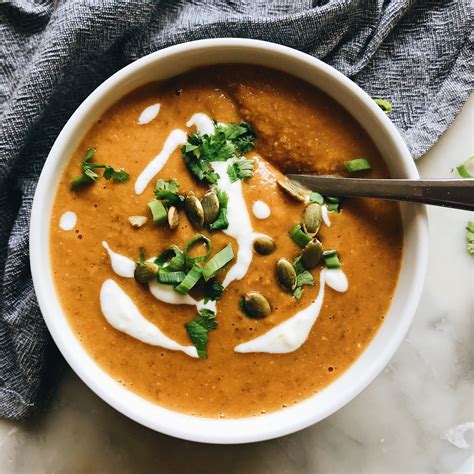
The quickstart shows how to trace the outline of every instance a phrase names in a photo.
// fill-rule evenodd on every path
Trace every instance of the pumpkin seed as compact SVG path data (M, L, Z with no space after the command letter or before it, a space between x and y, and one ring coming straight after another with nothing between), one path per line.
M159 267L155 263L151 262L145 262L141 263L137 263L134 273L134 278L137 282L142 284L150 281L154 279L158 273Z
M286 290L291 292L295 289L296 285L296 281L297 277L296 272L293 266L289 261L284 258L280 258L276 264L276 268L278 280L281 286Z
M175 206L171 206L168 211L168 217L167 215L168 222L170 229L175 229L179 224L179 214L177 209Z
M146 216L143 216L137 215L135 216L130 216L129 215L128 220L132 227L138 228L146 224L147 220L148 220Z
M308 200L310 192L309 190L300 184L285 177L285 178L277 181L280 187L291 197L297 200L304 202Z
M209 224L213 223L216 219L218 215L220 207L219 200L215 191L213 190L208 190L204 195L201 201L202 206L204 214L204 224L208 225Z
M193 226L200 228L204 225L204 212L201 203L197 197L191 192L186 196L184 203L184 208L187 216Z
M305 209L303 216L302 223L303 229L308 235L315 236L319 230L321 224L322 218L321 206L316 203L310 203Z
M256 252L262 255L268 255L272 253L275 249L275 244L271 238L267 236L260 236L254 241L253 245Z
M259 319L268 316L271 312L271 308L270 304L266 298L260 293L256 291L250 291L245 294L243 301L244 307L246 314L250 317Z
M311 269L315 268L318 264L320 262L323 250L323 247L321 243L318 239L314 239L306 245L302 252L301 257L301 262L306 269Z

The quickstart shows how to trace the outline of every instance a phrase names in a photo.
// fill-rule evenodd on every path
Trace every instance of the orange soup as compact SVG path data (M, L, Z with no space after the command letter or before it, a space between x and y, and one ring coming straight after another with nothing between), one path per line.
M109 374L130 390L162 406L183 413L209 417L243 417L278 410L308 398L332 382L354 362L370 342L388 311L398 278L402 249L402 226L398 204L384 201L334 198L311 192L287 180L284 173L295 172L385 178L390 177L385 163L367 134L345 109L311 85L280 72L255 66L223 65L196 70L162 83L152 83L131 93L107 110L86 134L68 162L56 192L51 221L50 248L56 288L70 324L91 357Z

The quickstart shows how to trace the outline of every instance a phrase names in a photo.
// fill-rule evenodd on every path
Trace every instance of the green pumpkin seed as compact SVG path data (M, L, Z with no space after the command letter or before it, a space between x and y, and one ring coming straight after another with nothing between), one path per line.
M322 217L321 206L316 203L310 203L305 209L302 221L303 230L310 236L315 236L319 230L322 221Z
M291 197L302 202L306 202L309 198L310 191L306 188L300 184L289 179L285 177L285 178L277 181L280 187Z
M184 203L184 208L187 216L193 226L200 228L204 225L204 212L201 203L197 197L191 192L186 196Z
M201 201L202 206L204 214L204 224L208 225L209 224L213 223L216 219L219 213L220 206L218 197L214 190L208 190L204 195Z
M143 284L153 280L156 276L158 272L159 268L155 263L151 262L145 262L141 263L137 263L134 273L134 279L139 283Z
M315 268L320 262L323 251L323 247L321 243L318 239L314 239L306 245L302 252L301 257L301 262L305 268L309 270Z
M275 249L275 244L271 238L267 236L260 236L254 241L253 245L256 252L262 255L268 255L272 253Z
M271 312L271 308L270 304L266 298L260 293L256 291L250 291L245 294L243 301L244 308L247 315L250 317L259 319L268 316Z
M297 277L296 272L293 266L289 261L284 258L280 258L276 264L276 268L278 280L281 286L286 290L291 292L295 289L296 285L296 281Z
M168 222L170 229L175 229L179 224L179 214L177 209L175 206L171 206L168 211L168 217L167 215Z

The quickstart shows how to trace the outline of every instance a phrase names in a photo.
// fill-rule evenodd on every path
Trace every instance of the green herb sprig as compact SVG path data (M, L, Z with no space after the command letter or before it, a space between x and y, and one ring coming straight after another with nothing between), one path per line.
M250 151L254 148L254 144L255 136L250 125L245 122L237 123L221 124L214 121L214 133L201 135L197 133L188 136L188 141L182 148L182 155L186 165L197 181L215 185L220 176L215 172L210 163L216 161L226 161L232 158L239 158L244 154Z
M204 308L198 311L198 316L192 321L185 324L186 330L193 344L196 348L199 358L207 359L207 345L209 337L208 332L217 328L217 324L215 311Z
M474 254L474 221L469 221L467 227L466 226L467 233L466 231L467 246L467 250L470 254Z
M73 192L85 186L95 183L100 177L94 170L103 169L103 175L104 179L113 181L119 183L124 183L129 180L129 174L123 170L116 170L110 165L93 163L90 161L94 158L96 151L94 148L89 148L84 157L81 166L82 174L72 179L70 187Z

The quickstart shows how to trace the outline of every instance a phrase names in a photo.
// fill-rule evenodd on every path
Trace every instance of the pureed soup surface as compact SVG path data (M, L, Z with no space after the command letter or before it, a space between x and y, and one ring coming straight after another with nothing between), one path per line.
M369 160L373 170L357 174L364 177L390 177L386 167L373 143L349 114L326 95L302 81L269 69L231 64L197 70L163 83L150 84L121 99L90 129L68 163L59 185L52 212L50 246L56 287L71 326L89 353L105 371L132 391L160 405L183 413L213 417L244 417L280 409L312 396L344 372L359 356L379 328L388 309L398 278L402 249L402 227L398 204L376 200L344 199L340 212L326 212L331 226L323 222L317 235L325 249L336 249L344 271L324 269L324 260L311 271L315 285L306 285L299 300L279 285L274 267L282 256L292 262L301 252L288 233L301 220L306 204L290 197L276 182L286 172L348 175L344 162L361 156ZM197 182L184 163L181 152L183 136L212 127L206 116L222 123L248 121L255 134L255 149L243 154L254 161L252 178L230 184L228 232L192 228L184 210L179 210L179 227L153 224L147 203L153 200L156 179L179 180L179 193L185 196L191 191L200 199L210 186ZM218 281L240 277L227 286L217 304L217 329L208 331L207 358L198 358L185 325L195 319L202 305L165 303L153 295L147 286L133 280L133 269L140 247L145 248L146 258L155 257L175 243L182 250L186 242L199 232L212 239L212 256L231 242L235 257L217 276ZM92 161L128 171L131 179L123 184L102 178L73 192L69 184L81 171L81 163L88 148L96 148ZM249 318L240 308L240 297L250 291L258 291L271 303L271 315L260 319ZM298 318L306 323L307 330L281 330L283 337L263 339L261 344L242 346L243 354L234 348L268 332L307 308ZM245 262L255 236L252 232L269 235L277 246L274 252L265 256L253 251L247 272ZM137 178L164 147L159 160L162 167L140 195L136 193ZM156 345L156 328L177 343L174 351ZM129 322L116 321L114 329L103 314L127 313ZM183 298L171 286L161 287L158 298ZM230 202L238 200L241 188L247 206L232 213ZM137 229L129 223L128 216L147 216L148 222ZM190 294L197 300L202 298L202 279ZM115 268L123 277L114 271L103 240L115 254ZM140 314L152 325L135 327ZM230 162L216 164L222 178ZM194 118L195 125L187 123L195 113L205 114ZM350 286L344 292L344 273ZM320 285L321 278L328 280L328 285Z

